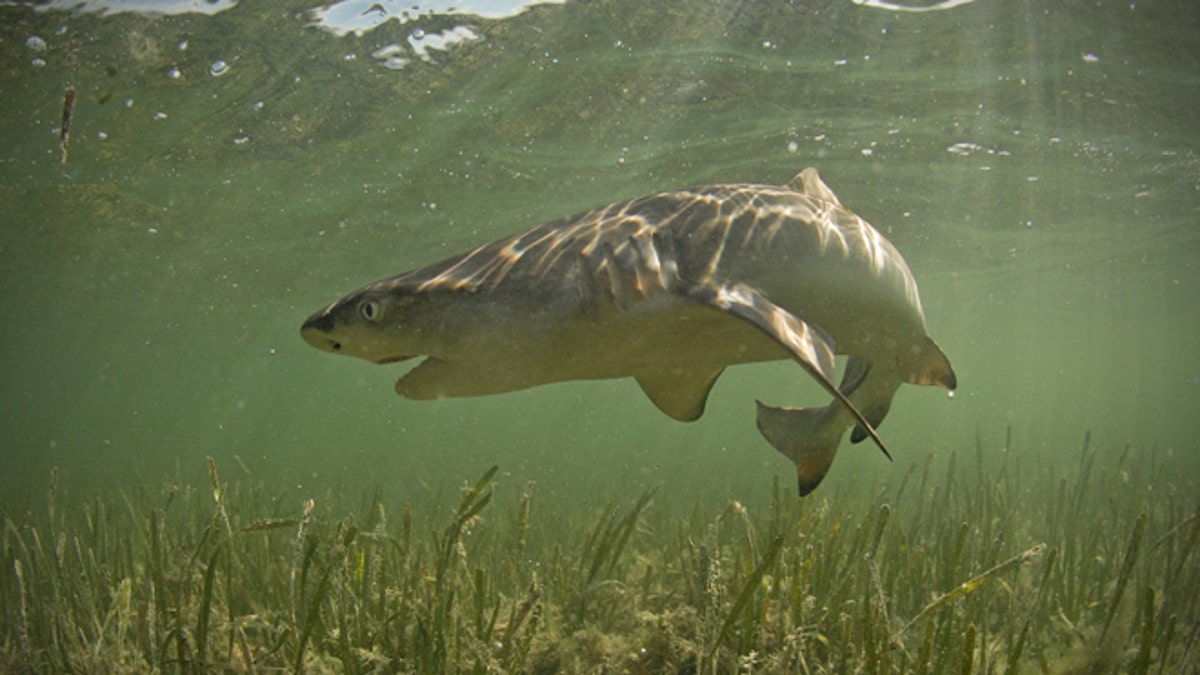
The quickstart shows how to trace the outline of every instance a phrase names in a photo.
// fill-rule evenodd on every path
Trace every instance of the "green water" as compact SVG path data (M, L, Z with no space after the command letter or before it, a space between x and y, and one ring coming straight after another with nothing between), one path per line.
M1193 455L1200 390L1200 349L1196 349L1200 191L1196 14L1189 6L1074 5L1045 11L979 2L940 12L899 13L847 3L590 3L541 6L505 20L431 14L341 38L312 25L304 6L247 4L212 16L184 14L156 18L4 8L1 276L8 319L0 474L13 491L59 466L65 480L125 476L131 460L158 471L238 455L259 473L297 484L451 482L491 462L572 494L582 486L665 481L668 493L746 496L790 467L756 436L751 398L793 404L824 399L791 364L736 369L723 379L702 422L681 426L655 412L631 382L567 384L494 398L428 403L401 401L390 390L399 371L327 357L299 341L297 327L307 314L352 288L526 227L608 201L704 181L782 182L814 164L843 200L894 240L919 279L931 333L943 345L959 373L960 394L905 388L884 430L899 463L848 449L828 479L830 492L864 478L840 463L866 454L861 471L872 479L1012 425L1018 446L1046 456L1076 445L1087 428L1105 445L1160 445ZM461 24L480 36L394 70L372 52ZM65 174L58 173L58 127L66 87L78 91ZM32 35L48 44L40 53L25 43Z
M662 416L630 381L570 383L488 398L426 402L400 400L391 388L406 366L377 366L319 353L298 338L302 319L347 291L513 232L608 201L704 182L782 182L813 165L844 202L896 243L918 279L930 330L958 371L959 392L904 387L881 431L897 459L890 464L869 446L845 446L814 500L861 512L873 485L899 481L910 468L984 447L999 453L1011 427L1010 454L1073 477L1084 433L1113 458L1128 445L1131 463L1173 456L1168 492L1195 496L1200 391L1200 15L1191 2L972 2L941 11L903 12L849 2L614 2L600 0L458 15L436 6L344 36L314 25L311 2L246 2L211 15L74 12L0 6L0 265L6 345L0 352L0 499L12 514L42 503L52 466L73 499L177 482L205 486L208 456L230 477L248 473L281 495L280 513L296 518L304 499L338 491L351 501L377 487L397 502L428 492L449 495L496 463L498 484L514 496L532 479L547 512L589 514L610 500L630 501L661 481L657 500L684 513L693 505L764 504L777 477L790 486L794 470L755 430L753 398L776 404L823 404L827 398L789 362L735 368L721 378L702 421L684 425ZM66 88L78 92L65 170L59 171L59 127Z

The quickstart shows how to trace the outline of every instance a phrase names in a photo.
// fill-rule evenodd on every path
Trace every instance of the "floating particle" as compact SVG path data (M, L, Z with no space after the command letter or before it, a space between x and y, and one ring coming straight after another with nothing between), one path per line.
M69 141L69 134L73 117L76 94L74 87L69 87L66 92L64 97L59 146L60 152L60 171L64 171L67 160L67 148Z

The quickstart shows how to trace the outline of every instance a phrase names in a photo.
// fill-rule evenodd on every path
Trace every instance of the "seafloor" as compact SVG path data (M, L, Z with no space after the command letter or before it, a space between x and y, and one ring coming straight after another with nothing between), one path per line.
M384 489L366 495L329 492L306 500L273 493L242 466L232 482L210 460L208 481L179 478L162 490L107 493L75 502L59 491L54 474L25 512L5 512L2 669L6 672L511 672L716 673L749 672L847 673L1192 673L1200 655L1200 567L1195 550L1200 528L1195 492L1173 483L1176 457L1152 449L1096 450L1085 439L1076 469L1064 472L1018 460L1004 448L979 448L909 469L899 481L878 484L867 499L817 495L801 500L780 484L760 509L734 502L665 506L656 502L657 487L597 510L541 501L535 484L497 478L494 467L465 484L456 508L439 509L433 493L394 503Z

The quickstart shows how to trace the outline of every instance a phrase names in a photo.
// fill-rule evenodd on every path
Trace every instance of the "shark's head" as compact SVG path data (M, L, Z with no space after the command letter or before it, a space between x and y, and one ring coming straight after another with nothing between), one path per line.
M423 347L423 331L417 320L421 312L413 306L420 302L417 296L392 289L369 286L352 293L310 316L301 327L301 335L310 345L327 352L357 357L378 364L394 363L428 353Z

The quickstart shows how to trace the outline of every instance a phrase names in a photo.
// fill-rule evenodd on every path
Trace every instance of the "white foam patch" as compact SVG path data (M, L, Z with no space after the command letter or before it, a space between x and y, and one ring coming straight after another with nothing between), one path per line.
M911 12L919 12L942 11L956 8L973 2L976 0L945 0L929 5L907 5L885 0L851 0L857 5L890 11Z

